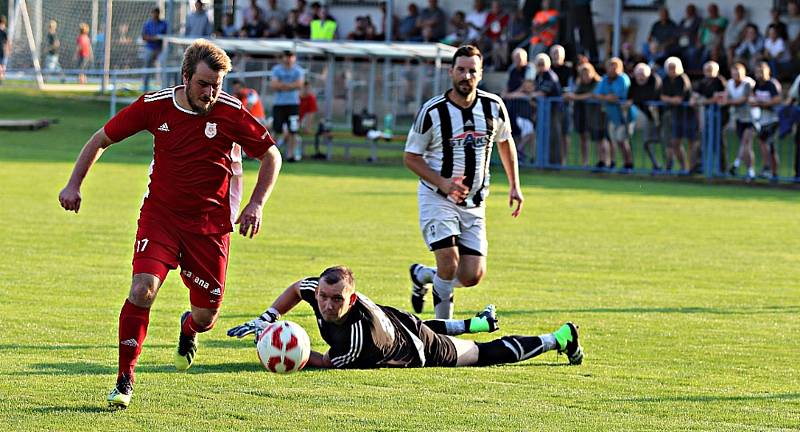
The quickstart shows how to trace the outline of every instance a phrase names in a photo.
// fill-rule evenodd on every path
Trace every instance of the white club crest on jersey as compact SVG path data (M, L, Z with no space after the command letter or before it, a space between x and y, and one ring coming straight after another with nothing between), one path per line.
M216 136L217 132L217 123L207 122L205 130L205 135L209 138L213 138Z
M159 126L158 130L164 132L170 132L170 130L166 122Z

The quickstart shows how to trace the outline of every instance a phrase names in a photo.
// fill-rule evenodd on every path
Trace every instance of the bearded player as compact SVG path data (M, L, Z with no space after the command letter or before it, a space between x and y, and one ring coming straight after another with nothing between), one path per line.
M480 51L474 45L461 46L454 54L452 66L449 71L453 85L448 91L427 101L420 110L408 135L404 158L405 165L420 178L418 189L419 221L424 241L435 256L436 268L413 264L410 268L412 287L411 303L416 313L421 313L428 288L432 284L435 315L437 319L451 319L453 312L453 291L456 286L476 286L486 273L486 257L488 250L485 219L485 201L489 191L489 165L493 143L497 143L500 157L510 186L509 205L515 207L511 215L516 218L522 210L523 198L519 182L516 148L511 133L510 121L505 105L499 96L476 89L482 77L483 61Z
M175 356L175 365L178 370L186 370L192 365L197 349L197 334L210 330L216 322L224 294L230 236L234 224L239 224L240 235L252 237L260 231L263 208L274 186L281 164L280 155L270 134L242 105L240 101L220 90L224 78L231 68L231 62L225 52L206 40L196 40L185 52L181 69L183 85L144 95L121 111L92 136L79 155L69 181L58 197L61 205L67 211L79 212L81 202L80 187L91 166L110 145L145 130L154 135L154 157L150 170L150 182L141 207L134 247L131 289L119 315L119 365L116 385L107 398L110 407L125 408L130 404L134 380L134 369L145 339L151 307L168 272L180 266L180 274L190 293L191 310L181 315L179 340ZM257 180L250 200L236 220L241 197L241 148L261 162Z

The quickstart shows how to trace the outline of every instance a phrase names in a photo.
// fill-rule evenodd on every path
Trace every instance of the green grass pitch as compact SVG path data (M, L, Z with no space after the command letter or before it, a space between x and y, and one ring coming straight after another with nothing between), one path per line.
M522 180L526 201L522 218L512 219L505 203L507 188L502 170L496 166L488 213L490 248L487 279L478 287L456 291L456 314L471 315L489 302L497 304L503 334L539 334L552 331L568 319L580 324L587 358L581 367L566 367L566 359L550 353L520 364L487 368L354 371L305 371L283 377L263 371L251 341L227 339L224 330L259 314L288 283L341 262L355 269L358 289L380 303L408 308L407 266L414 261L432 262L417 230L414 177L395 160L378 165L306 162L285 166L266 211L264 232L254 240L234 238L225 303L217 328L201 336L197 364L187 373L176 373L171 365L180 314L189 305L187 292L174 272L167 280L152 311L149 333L139 365L133 404L126 412L109 412L104 403L115 377L117 316L128 289L133 238L150 157L149 136L140 135L110 149L87 177L80 215L61 211L56 197L82 144L107 117L107 104L63 94L42 96L31 91L2 89L0 93L0 118L59 117L61 123L34 133L0 131L0 430L191 430L296 431L651 430L784 430L800 428L800 199L797 191L654 181L644 178L605 178L524 172ZM314 349L324 350L309 308L303 305L287 317L308 329ZM257 165L248 164L246 182L251 187Z

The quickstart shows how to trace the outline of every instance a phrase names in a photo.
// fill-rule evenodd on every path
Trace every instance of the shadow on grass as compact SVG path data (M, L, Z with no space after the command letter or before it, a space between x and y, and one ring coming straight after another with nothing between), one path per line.
M515 310L499 310L497 314L501 316L506 315L554 314L585 313L608 313L641 314L651 313L656 314L699 314L722 315L747 315L770 314L795 314L800 313L800 305L789 305L785 306L769 306L740 309L728 309L704 307L639 307L605 308L555 309Z
M30 370L14 372L9 374L16 376L47 375L113 375L117 373L117 367L113 365L85 362L74 362L72 363L39 363L28 366ZM189 374L228 373L262 371L263 367L255 359L251 362L237 362L214 364L196 364L185 373ZM135 369L140 373L178 373L172 364L153 365L141 364Z
M95 405L86 405L82 406L57 406L37 407L32 410L35 413L47 415L47 414L86 413L92 414L103 413L111 413L117 411L108 408Z
M653 396L624 399L616 399L615 402L653 403L674 402L728 402L765 400L786 401L800 399L800 393L769 393L767 394L737 395L724 396L722 395L690 395L657 397Z

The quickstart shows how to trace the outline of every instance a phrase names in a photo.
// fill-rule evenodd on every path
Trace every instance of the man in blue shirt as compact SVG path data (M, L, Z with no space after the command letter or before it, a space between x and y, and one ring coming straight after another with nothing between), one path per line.
M304 70L297 65L294 51L283 51L281 62L272 68L270 86L275 93L273 103L273 130L283 133L284 141L287 145L287 162L294 162L299 160L301 155L295 155L295 148L297 140L296 134L299 128L299 106L300 102L299 93L303 85L305 74Z
M167 23L160 19L160 9L156 7L151 10L151 18L146 21L143 25L142 32L142 38L145 42L144 59L144 68L155 68L162 50L163 43L159 36L167 34L168 28ZM145 74L143 88L145 92L149 91L149 86L150 74Z
M595 90L598 99L604 101L605 109L608 119L608 134L612 143L606 152L603 145L600 149L601 167L607 166L612 169L615 165L614 158L614 143L618 146L623 154L624 162L623 172L628 173L633 171L633 160L630 145L630 139L632 135L635 122L635 111L629 106L623 109L622 104L628 97L628 91L631 84L630 79L623 71L623 63L620 58L615 57L608 60L606 68L607 72Z

